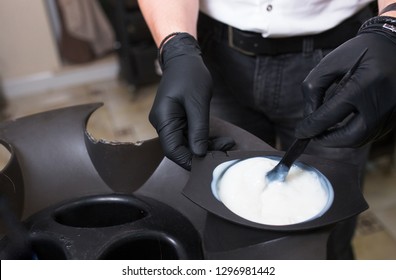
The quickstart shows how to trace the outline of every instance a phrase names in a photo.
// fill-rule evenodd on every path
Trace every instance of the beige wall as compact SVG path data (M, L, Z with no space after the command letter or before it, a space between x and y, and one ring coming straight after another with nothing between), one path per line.
M43 72L60 70L61 64L59 59L55 42L49 25L49 21L44 0L0 0L0 76L3 80L8 79L20 78L31 75Z

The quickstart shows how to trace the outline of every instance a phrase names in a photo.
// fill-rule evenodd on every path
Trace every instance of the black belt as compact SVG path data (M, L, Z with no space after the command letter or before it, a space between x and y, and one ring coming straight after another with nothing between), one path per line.
M354 37L362 24L365 20L372 16L371 10L367 7L335 27L322 33L314 35L298 36L283 38L265 38L259 33L243 31L215 20L201 13L199 25L203 24L207 28L214 29L215 34L219 34L222 38L227 40L230 47L248 55L272 55L302 52L305 48L305 44L310 44L310 48L315 49L331 49L337 47L346 41Z

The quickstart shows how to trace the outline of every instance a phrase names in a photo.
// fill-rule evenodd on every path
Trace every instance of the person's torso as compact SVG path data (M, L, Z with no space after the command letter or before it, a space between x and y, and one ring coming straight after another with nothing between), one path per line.
M242 30L261 33L265 37L284 37L311 34L316 34L332 28L364 7L373 0L277 0L200 0L200 10L204 13L217 20Z

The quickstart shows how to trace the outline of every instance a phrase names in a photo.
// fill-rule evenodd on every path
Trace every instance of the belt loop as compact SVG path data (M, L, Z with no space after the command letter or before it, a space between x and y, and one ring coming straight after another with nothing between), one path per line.
M302 44L303 44L302 48L302 52L304 56L311 55L314 49L314 41L312 37L306 37L308 38L304 38Z

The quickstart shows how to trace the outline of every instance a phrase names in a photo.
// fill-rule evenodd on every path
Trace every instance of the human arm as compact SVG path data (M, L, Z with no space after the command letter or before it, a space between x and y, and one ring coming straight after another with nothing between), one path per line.
M306 103L306 118L300 122L296 129L296 137L301 138L314 138L326 146L335 147L358 147L374 141L387 133L395 126L396 117L396 12L395 8L369 20L362 26L356 37L348 41L329 54L312 70L303 83L303 90ZM326 96L327 89L342 76L346 73L360 54L367 48L366 52L355 72L334 96L330 97ZM388 5L396 3L394 0L378 0L379 13Z
M196 38L196 25L198 16L199 4L199 0L155 0L138 0L138 4L147 24L158 47L162 40L168 35L174 32L185 32L190 34Z
M167 0L165 5L165 0L139 0L140 7L157 45L160 49L159 59L162 71L162 76L152 108L149 115L149 120L157 131L165 156L184 168L190 170L193 155L202 156L206 154L208 148L216 150L225 150L233 145L233 140L224 138L209 140L209 110L212 86L212 78L201 57L201 51L196 38L196 28L199 6L199 0ZM172 36L168 35L176 32L179 34Z

